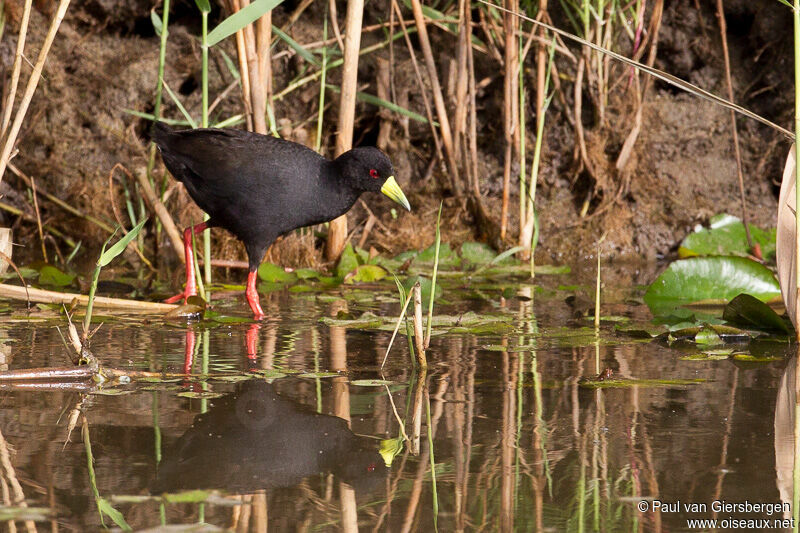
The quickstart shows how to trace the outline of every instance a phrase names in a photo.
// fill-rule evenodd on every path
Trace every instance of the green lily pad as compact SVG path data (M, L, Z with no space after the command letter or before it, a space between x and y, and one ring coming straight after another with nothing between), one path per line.
M712 361L725 360L729 358L729 355L725 354L711 353L702 352L704 353L699 353L681 357L678 359L685 361Z
M204 490L192 490L183 492L170 494L164 494L162 497L165 502L170 503L198 503L206 501L210 495L210 491Z
M737 343L749 341L752 337L748 332L734 327L715 324L705 324L701 326L693 326L675 330L660 335L658 338L666 341L670 343L678 341L690 341L698 343L700 345L712 346L727 343Z
M579 386L587 388L614 388L643 387L685 386L699 384L707 381L699 378L697 379L608 379L601 381L589 381L581 382Z
M294 270L294 274L296 275L298 279L302 280L315 279L319 279L321 275L316 270L304 268Z
M712 328L702 328L695 336L695 342L699 345L714 346L724 344L721 338Z
M317 372L309 372L298 374L297 377L304 378L324 378L341 376L340 372L322 371Z
M279 283L283 284L292 283L297 280L297 276L293 273L286 272L283 268L268 262L263 262L258 269L258 276L260 280L270 283Z
M411 289L417 281L420 281L421 297L424 309L429 301L432 287L432 283L431 279L420 275L421 276L412 276L408 278L403 282L403 286L407 294L410 294ZM443 293L441 283L437 283L435 290L435 298L437 299L441 297ZM413 305L413 302L410 307Z
M440 243L439 256L439 268L457 267L460 265L461 261L457 255L452 249L448 243L442 242ZM418 254L414 260L415 266L421 263L433 265L436 256L435 243Z
M391 385L394 383L391 381L380 379L360 379L351 381L350 384L357 386L376 387L386 385Z
M382 267L377 265L365 264L359 266L354 270L347 274L344 279L344 283L349 284L360 282L374 282L383 279L389 273Z
M709 228L702 228L688 235L681 244L678 251L679 256L683 258L695 256L730 255L747 256L749 252L744 225L739 218L726 214L713 216L709 222ZM776 228L765 230L749 224L749 228L753 242L760 245L763 257L767 259L775 255L776 237Z
M772 272L762 264L746 258L733 256L718 256L714 257L699 257L675 261L651 284L644 296L644 300L654 315L662 315L668 313L678 306L692 303L713 301L720 302L729 301L742 293L747 293L762 301L766 301L780 296L780 288Z
M185 391L177 394L178 397L181 397L195 399L209 399L218 398L224 395L216 392L206 391Z
M336 275L341 278L344 278L347 274L356 269L359 265L357 254L353 248L352 244L348 243L340 256L336 269Z
M491 247L486 244L477 242L464 242L461 247L460 254L463 260L475 265L481 265L491 263L497 255L495 251Z
M790 329L785 320L781 317L770 307L761 301L748 294L740 294L728 303L723 312L723 319L732 324L747 328L753 328L768 331L778 331L786 334L790 333Z
M70 286L77 275L66 273L51 265L44 265L39 271L39 284L58 287Z
M784 358L776 356L765 356L761 357L748 354L737 354L733 356L734 360L743 362L760 363L780 361L784 360Z

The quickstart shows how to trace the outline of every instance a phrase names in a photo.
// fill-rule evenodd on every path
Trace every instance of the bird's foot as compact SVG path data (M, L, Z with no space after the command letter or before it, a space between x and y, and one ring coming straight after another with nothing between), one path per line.
M164 300L164 303L171 304L175 303L182 299L184 304L186 304L189 297L196 296L196 291L184 290L184 291Z
M256 271L251 271L248 276L245 294L249 306L254 316L254 320L259 321L265 318L265 315L261 307L259 295L256 288Z

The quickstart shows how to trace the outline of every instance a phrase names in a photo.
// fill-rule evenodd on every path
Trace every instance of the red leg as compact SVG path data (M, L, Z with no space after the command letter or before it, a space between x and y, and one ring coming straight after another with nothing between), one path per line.
M246 333L246 346L248 359L255 361L257 354L257 349L258 333L261 327L261 324L251 324Z
M186 274L186 284L183 292L167 299L164 303L174 303L182 298L185 304L188 298L197 294L197 290L193 260L192 234L199 234L207 228L206 222L202 222L192 227L186 228L183 235L185 256Z
M250 271L248 275L246 290L246 295L247 301L254 315L254 320L262 320L265 316L260 304L259 295L256 289L256 283L257 275L256 271Z
M192 370L195 345L196 338L195 333L192 329L187 329L185 337L186 344L185 345L184 374L189 375Z

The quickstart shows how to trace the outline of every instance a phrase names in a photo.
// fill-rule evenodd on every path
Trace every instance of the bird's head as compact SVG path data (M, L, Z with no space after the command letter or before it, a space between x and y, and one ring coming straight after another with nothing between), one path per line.
M381 192L410 211L410 205L403 192L395 180L393 167L388 157L380 150L374 147L358 147L343 154L336 160L340 173L354 189L361 191L368 191Z

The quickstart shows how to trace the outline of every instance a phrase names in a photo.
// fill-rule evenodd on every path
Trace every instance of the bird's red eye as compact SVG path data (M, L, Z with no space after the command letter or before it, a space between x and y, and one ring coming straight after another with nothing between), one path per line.
M377 170L375 169L370 169L370 171L369 172L371 177L377 179L379 176L379 174Z
M370 463L367 467L367 472L372 472L376 470L376 464L374 463Z

